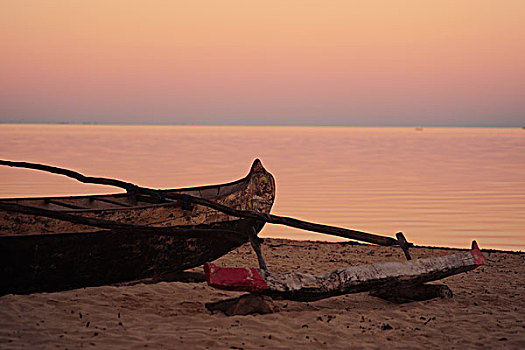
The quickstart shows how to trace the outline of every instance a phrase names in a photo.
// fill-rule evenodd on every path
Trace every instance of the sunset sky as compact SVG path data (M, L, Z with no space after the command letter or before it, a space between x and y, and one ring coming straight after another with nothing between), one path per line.
M278 125L406 125L525 126L525 0L354 1L346 0L301 1L287 0L220 0L214 1L124 0L2 1L0 5L0 122L63 122Z

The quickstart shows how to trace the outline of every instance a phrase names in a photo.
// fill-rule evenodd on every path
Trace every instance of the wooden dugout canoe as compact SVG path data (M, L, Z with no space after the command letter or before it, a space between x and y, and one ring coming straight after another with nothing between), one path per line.
M269 213L275 197L275 184L273 176L266 171L259 160L255 160L248 175L240 180L226 184L159 191L163 198L136 193L122 193L109 195L39 198L0 199L0 295L11 293L26 293L63 290L150 278L157 280L169 279L174 274L216 259L248 241L248 235L259 232L265 223L251 219L239 219L202 205L192 205L180 199L180 193L202 198L239 210ZM85 221L88 225L72 222L71 218ZM169 200L170 194L177 196L179 200Z
M444 278L474 269L484 263L485 259L475 240L470 251L457 253L444 256L413 260L405 262L390 262L342 268L320 276L297 272L285 274L273 273L254 268L237 268L219 267L211 263L206 263L204 267L207 283L211 286L219 289L241 291L267 295L277 298L302 301L311 301L339 295L375 290L409 287Z

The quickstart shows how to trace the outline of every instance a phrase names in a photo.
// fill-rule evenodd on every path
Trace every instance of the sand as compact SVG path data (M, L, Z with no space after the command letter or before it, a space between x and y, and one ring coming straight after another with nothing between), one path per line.
M525 349L525 253L483 252L487 258L486 265L470 272L448 278L442 281L454 291L454 297L402 304L394 304L363 293L341 296L308 303L285 301L275 301L281 310L272 314L228 317L222 314L212 314L203 306L206 302L222 300L243 294L212 289L204 283L168 282L122 286L93 287L55 293L40 293L29 295L7 295L0 298L0 349L32 348L59 349L97 348L128 349L160 348L167 349L249 349L262 348L279 349L302 348L361 349L387 348L418 349L424 347L453 349L480 348ZM328 243L267 239L262 249L272 272L287 272L298 269L305 272L322 273L344 266L404 259L400 249L342 243ZM256 259L250 247L245 245L218 260L220 266L256 266ZM411 251L416 258L449 254L455 250L415 248Z

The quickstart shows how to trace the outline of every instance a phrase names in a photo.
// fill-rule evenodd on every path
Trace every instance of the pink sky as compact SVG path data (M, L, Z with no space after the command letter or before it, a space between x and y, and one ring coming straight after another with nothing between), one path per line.
M487 1L348 1L239 0L205 1L76 1L24 1L0 2L0 121L21 122L67 121L71 122L228 124L323 125L462 125L525 126L525 0Z

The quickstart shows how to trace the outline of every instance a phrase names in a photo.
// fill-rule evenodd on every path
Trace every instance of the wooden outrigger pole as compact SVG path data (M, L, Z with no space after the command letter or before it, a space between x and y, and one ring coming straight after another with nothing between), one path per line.
M300 220L294 218L262 213L253 211L237 210L229 207L206 199L193 196L186 194L175 194L177 193L164 194L162 190L154 189L138 186L132 183L109 178L95 177L88 177L78 172L67 169L34 163L0 160L0 165L13 167L33 169L63 175L77 180L83 183L87 183L114 186L122 188L132 195L138 193L148 195L166 202L175 201L206 206L231 216L252 219L272 224L277 224L320 233L371 243L384 246L394 246L399 245L402 249L408 261L411 259L408 248L413 245L407 242L404 236L401 232L397 233L395 238L349 229L331 226ZM43 211L40 215L47 216L48 212ZM16 208L12 207L11 210L16 211Z

